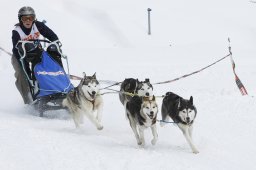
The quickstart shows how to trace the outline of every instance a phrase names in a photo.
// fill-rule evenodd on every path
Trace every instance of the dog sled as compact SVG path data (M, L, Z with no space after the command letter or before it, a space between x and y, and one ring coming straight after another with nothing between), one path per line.
M59 40L51 42L47 40L32 40L28 41L19 41L16 46L21 57L20 60L26 79L27 77L32 98L31 106L33 106L35 110L39 112L40 117L43 117L44 111L52 110L67 109L62 106L62 102L66 95L70 91L74 88L69 78L69 75L65 72L62 61L62 57L66 60L67 68L68 70L68 61L66 56L64 56L60 48L62 45ZM42 47L41 42L48 44L45 48Z

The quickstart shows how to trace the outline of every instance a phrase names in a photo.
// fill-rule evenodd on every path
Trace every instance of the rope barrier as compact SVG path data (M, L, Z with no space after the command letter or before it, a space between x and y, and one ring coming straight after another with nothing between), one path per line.
M200 72L212 66L230 56L231 56L231 51L229 54L216 61L211 64L207 65L207 66L200 69L191 73L187 74L184 75L174 79L161 82L153 83L152 85L164 84L169 83L180 80L181 79L185 78L192 75ZM82 78L78 76L72 75L70 75L70 78L74 80L81 80ZM115 83L109 86L102 88L103 89L108 89L108 88L119 84L122 82L118 82L116 83ZM109 90L111 90L110 88Z
M0 49L10 56L12 56L12 53L9 52L4 49L5 48L0 47Z
M185 78L192 75L200 72L212 66L213 65L214 65L219 62L231 55L231 53L227 55L216 61L211 64L209 64L209 65L198 70L188 74L186 74L177 78L171 80L155 83L153 83L153 85L164 84L169 83L180 80L181 79Z
M233 72L235 76L235 81L242 95L248 95L246 88L244 86L241 81L238 77L235 71L235 63L233 59L231 49L230 42L230 38L228 38L229 44L230 59L231 61Z

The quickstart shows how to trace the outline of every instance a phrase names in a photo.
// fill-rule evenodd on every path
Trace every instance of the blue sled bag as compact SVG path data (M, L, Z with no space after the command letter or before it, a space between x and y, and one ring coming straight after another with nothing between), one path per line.
M49 95L57 93L67 93L74 88L70 81L69 77L67 75L64 70L56 61L52 59L46 51L43 51L42 56L42 61L35 66L34 69L34 74L38 82L39 90L39 94L38 92L37 97L40 97Z

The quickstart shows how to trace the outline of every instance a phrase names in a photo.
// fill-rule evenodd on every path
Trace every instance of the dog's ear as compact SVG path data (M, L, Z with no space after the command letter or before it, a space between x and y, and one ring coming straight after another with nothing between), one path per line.
M180 108L181 99L179 97L178 104L178 108Z
M153 91L153 87L153 86L150 82L149 85L149 87L151 87Z
M137 91L140 87L139 86L140 82L137 78L136 80L135 83L135 91Z
M136 90L138 90L142 88L142 83L140 82L139 81L136 85Z
M85 78L86 77L86 73L84 71L83 73L83 77Z
M80 86L82 86L86 78L86 75L84 71L83 73L83 77L80 82L79 85Z
M190 98L189 102L192 106L193 104L193 97L191 95Z
M130 89L130 84L128 84L124 87L125 91L126 91Z
M96 72L95 72L92 77L94 79L96 79Z
M148 77L147 79L146 77L145 82L148 83L150 82Z
M155 96L153 95L152 101L155 101Z
M83 77L80 82L80 84L84 84L83 83L86 78L86 74L87 73L83 72Z

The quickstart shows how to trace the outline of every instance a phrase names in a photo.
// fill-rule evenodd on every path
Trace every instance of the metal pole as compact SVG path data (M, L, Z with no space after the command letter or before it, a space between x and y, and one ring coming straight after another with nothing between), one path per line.
M45 25L47 21L45 20L42 21ZM44 42L44 49L46 46L46 42ZM44 40L46 39L45 37Z
M151 35L151 28L150 17L150 13L151 9L149 8L147 9L148 13L148 35Z

